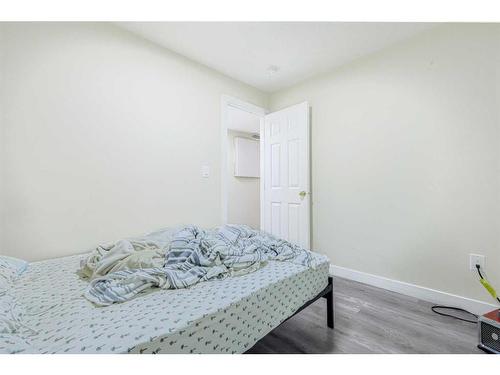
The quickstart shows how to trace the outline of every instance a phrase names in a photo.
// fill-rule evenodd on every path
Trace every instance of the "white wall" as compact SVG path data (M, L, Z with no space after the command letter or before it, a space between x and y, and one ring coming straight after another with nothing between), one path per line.
M235 163L235 137L241 137L250 138L251 134L232 130L228 130L227 140L228 144L228 163L227 167L228 179L228 223L245 224L250 226L256 229L260 228L260 178L234 177Z
M211 227L220 223L220 101L223 93L266 107L267 95L203 67L109 24L101 23L23 23L2 25L4 38L0 47L4 57L0 70L3 80L0 88L1 124L1 216L0 253L35 260L81 252L101 241L110 241L166 226L188 222ZM211 166L211 177L203 180L199 169L204 162Z
M220 96L225 93L266 107L267 95L225 77L106 23L60 24L25 23L0 25L0 224L0 253L33 260L81 252L100 241L109 241L164 226L190 222L210 226L220 221ZM490 301L468 270L468 252L485 253L491 280L500 286L500 74L500 28L493 25L448 25L272 96L271 105L274 110L308 99L312 107L313 215L313 245L338 265L473 298ZM200 166L209 162L212 173L210 179L201 179Z
M3 102L0 97L0 247L3 242L3 226L4 198L3 200L4 186L5 184L3 180L4 160L4 152L3 141L2 141L5 137L3 122L5 121L3 119L4 115ZM4 45L4 30L0 23L0 94L1 96L1 89L4 85L4 81L3 77L4 73L3 64L4 66L4 48L1 47ZM0 253L2 253L1 248L0 249Z
M312 106L312 144L313 242L314 248L328 255L334 264L345 267L489 302L490 298L468 270L469 252L486 254L490 279L500 287L500 91L500 27L493 25L446 25L332 72L271 96L271 108L275 110L306 100Z

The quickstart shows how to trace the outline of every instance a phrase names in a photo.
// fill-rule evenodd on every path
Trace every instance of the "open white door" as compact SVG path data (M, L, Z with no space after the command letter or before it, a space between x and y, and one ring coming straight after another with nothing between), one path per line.
M264 170L262 174L264 180L263 205L261 215L261 229L278 237L299 245L307 249L310 247L310 169L309 135L310 131L308 102L304 102L265 116L263 127L263 158L261 166Z

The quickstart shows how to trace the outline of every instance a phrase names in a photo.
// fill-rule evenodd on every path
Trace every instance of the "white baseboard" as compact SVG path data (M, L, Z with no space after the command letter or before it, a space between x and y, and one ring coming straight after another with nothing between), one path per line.
M352 280L416 298L437 304L460 307L476 314L483 314L498 307L498 306L484 302L421 286L391 279L338 266L330 265L330 274L339 277Z

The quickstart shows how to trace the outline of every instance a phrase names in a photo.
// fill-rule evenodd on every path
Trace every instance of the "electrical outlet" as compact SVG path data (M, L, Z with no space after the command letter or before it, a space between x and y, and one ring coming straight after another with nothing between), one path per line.
M485 257L484 255L476 254L470 254L470 271L477 271L476 264L479 264L482 270L483 269L485 268Z

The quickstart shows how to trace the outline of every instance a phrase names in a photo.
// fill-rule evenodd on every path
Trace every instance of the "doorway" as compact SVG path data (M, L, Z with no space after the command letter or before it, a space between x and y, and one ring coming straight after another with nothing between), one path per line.
M265 109L229 96L223 96L222 101L222 133L221 137L222 149L222 164L221 168L222 186L222 223L237 224L244 224L256 229L261 229L261 191L262 180L260 176L261 164L261 144L260 137L262 120L267 112Z
M311 208L312 204L310 186L311 172L310 159L310 108L306 101L269 114L265 109L225 95L222 100L222 164L221 168L222 196L222 224L245 224L301 246L310 250L311 236Z

